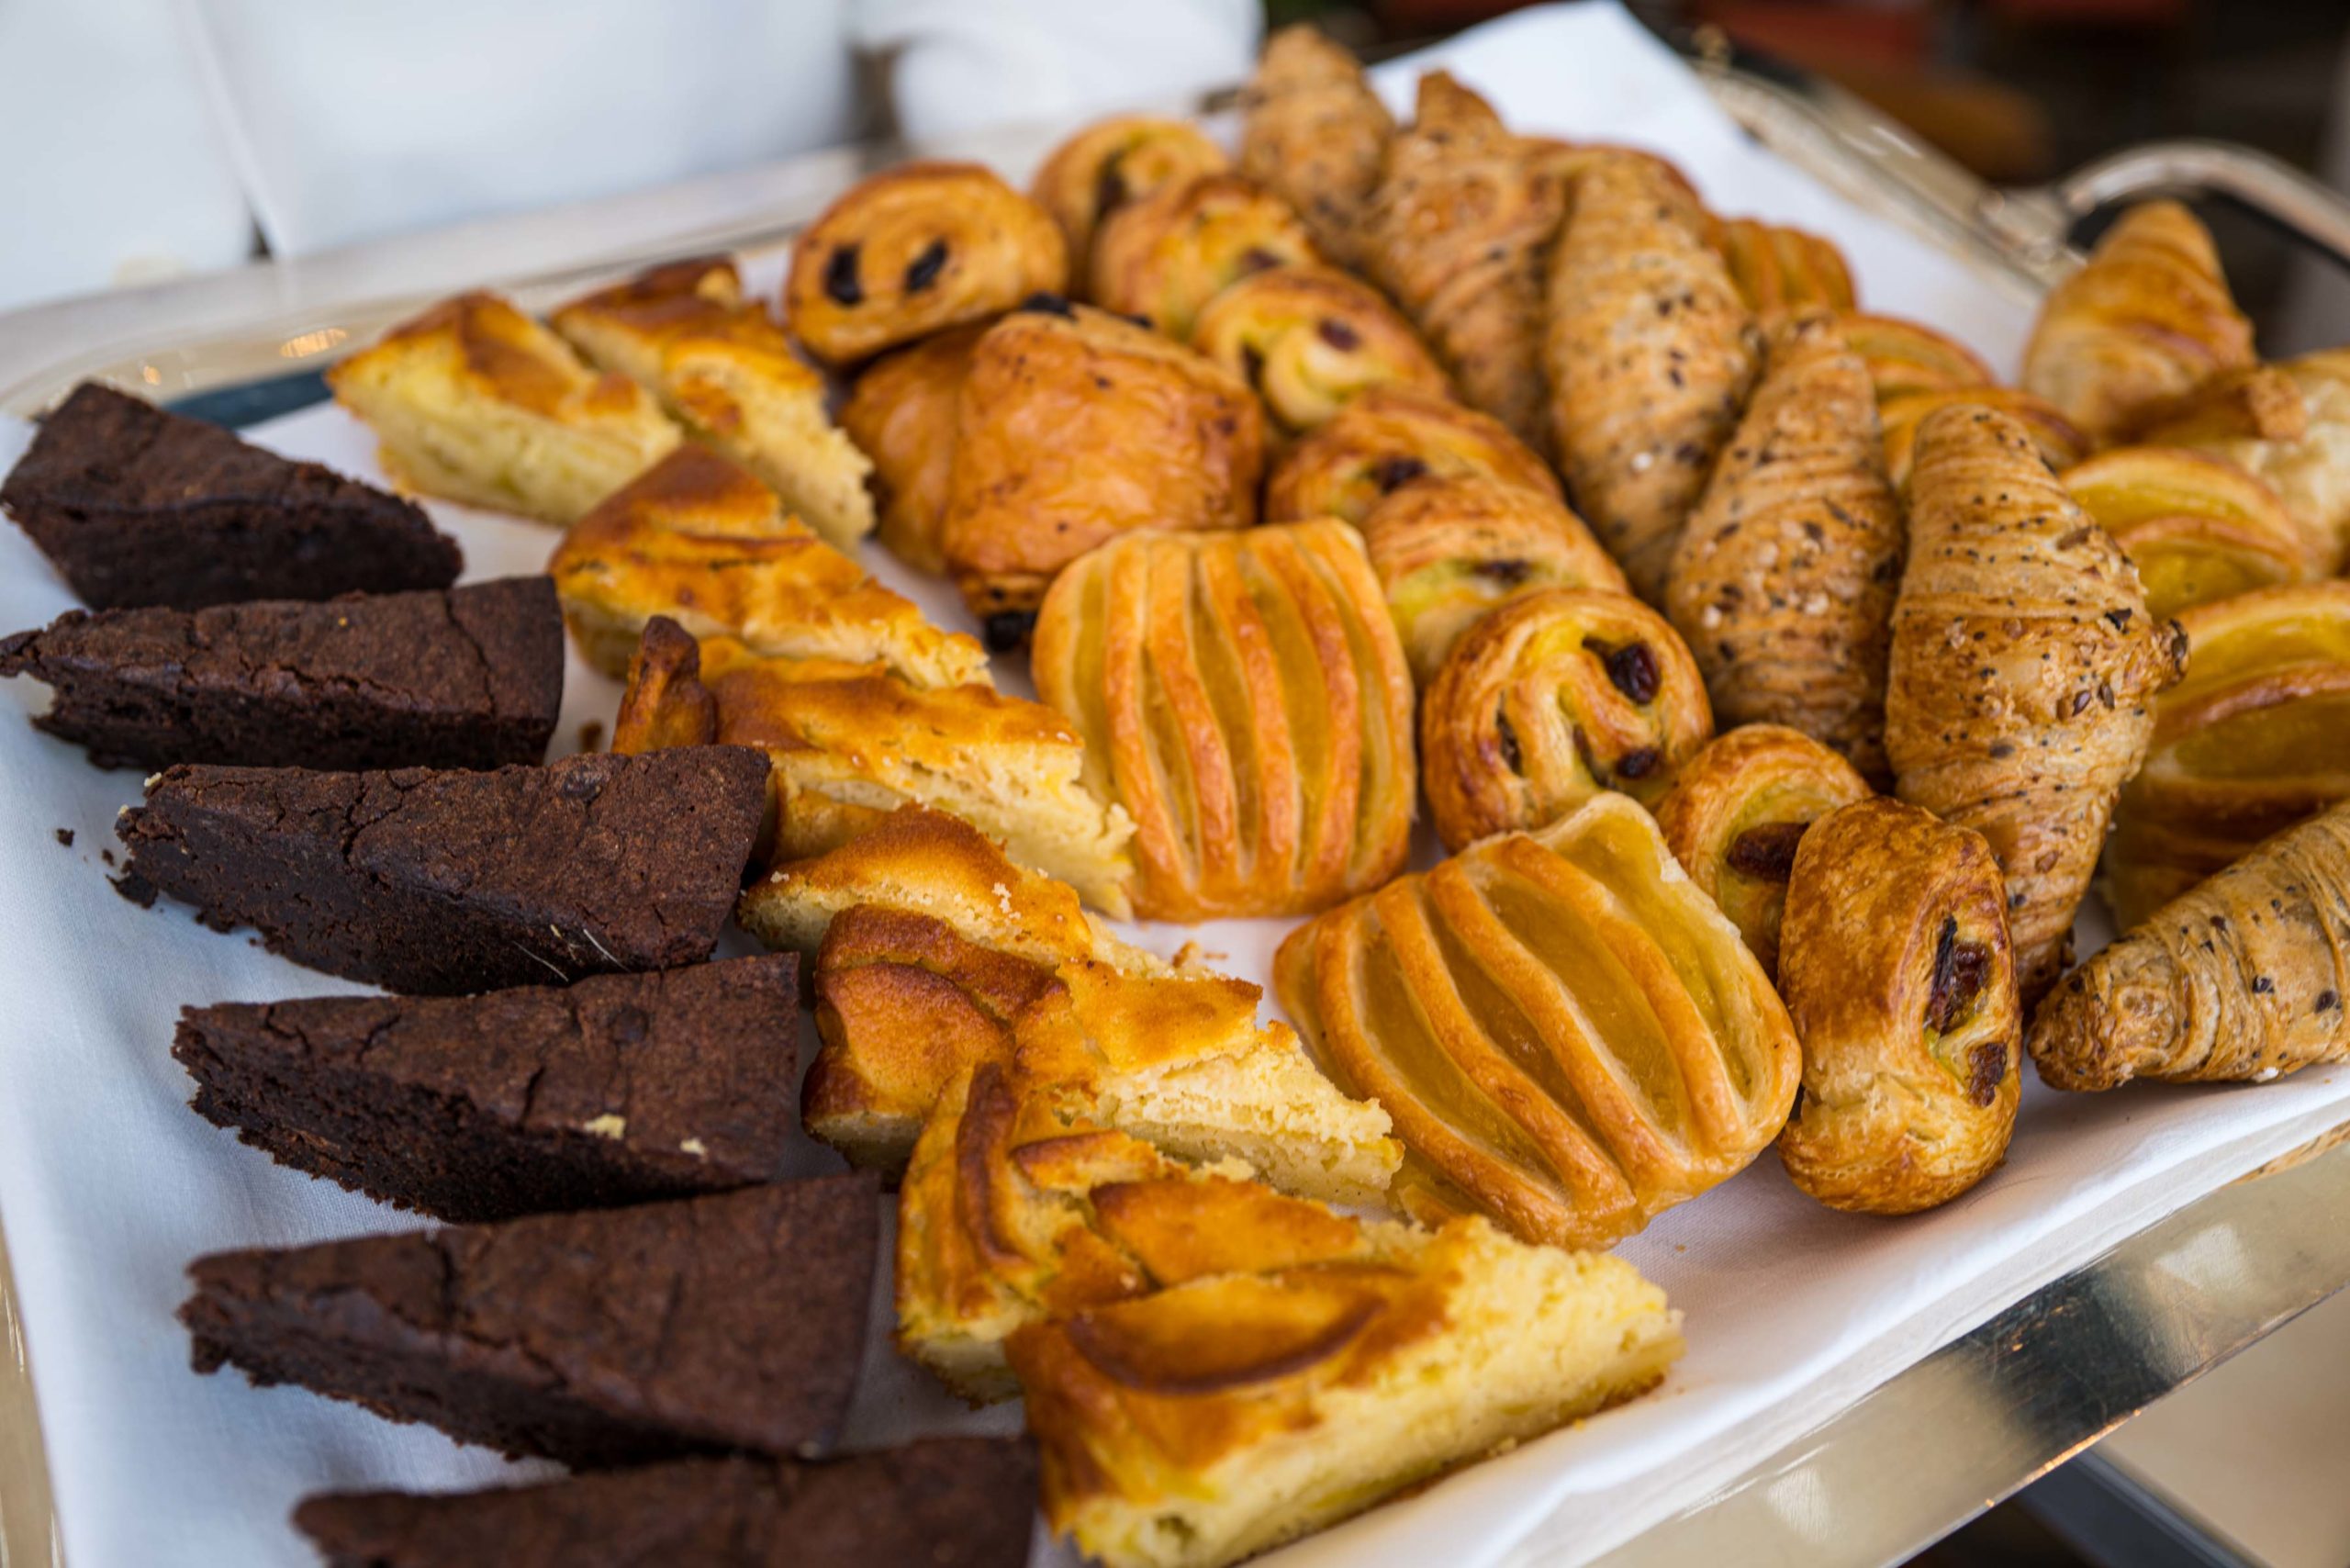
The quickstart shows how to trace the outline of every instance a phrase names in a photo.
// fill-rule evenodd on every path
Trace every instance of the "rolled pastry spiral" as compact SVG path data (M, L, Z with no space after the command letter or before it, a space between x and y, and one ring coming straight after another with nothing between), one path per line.
M1559 482L1540 459L1493 418L1438 396L1394 386L1369 389L1281 456L1265 487L1265 519L1271 522L1332 516L1360 525L1381 498L1424 476L1485 476L1561 502Z
M1161 188L1111 213L1096 233L1090 270L1091 297L1105 308L1143 319L1179 342L1190 342L1199 312L1212 298L1240 278L1272 267L1315 263L1320 258L1306 230L1286 203L1237 173L1223 173Z
M1161 189L1229 169L1232 162L1223 149L1189 120L1139 114L1116 116L1085 127L1059 144L1047 157L1032 183L1031 196L1051 215L1067 240L1072 280L1087 278L1094 234L1111 213Z
M1394 127L1393 118L1365 78L1360 63L1350 51L1308 25L1292 25L1270 37L1245 94L1240 168L1294 207L1323 253L1346 265L1359 258L1362 217L1379 184Z
M1318 265L1283 265L1247 275L1217 294L1199 314L1192 335L1193 347L1252 386L1276 423L1289 432L1306 432L1326 423L1351 400L1374 386L1401 386L1440 398L1450 396L1450 382L1413 330L1376 289L1344 272Z

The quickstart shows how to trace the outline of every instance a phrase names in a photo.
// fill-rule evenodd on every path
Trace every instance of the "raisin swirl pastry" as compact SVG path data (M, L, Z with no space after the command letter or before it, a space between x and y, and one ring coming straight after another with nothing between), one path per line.
M1292 204L1325 254L1349 265L1358 258L1362 216L1380 182L1395 125L1384 105L1371 87L1355 55L1309 25L1293 25L1277 31L1269 39L1243 97L1245 111L1240 153L1241 170Z
M1660 828L1682 868L1735 924L1765 970L1776 976L1780 961L1783 909L1796 849L1810 824L1829 812L1871 796L1869 785L1843 757L1798 731L1777 724L1750 724L1724 733L1691 757L1655 811Z
M1899 801L1875 798L1830 812L1804 834L1787 890L1779 982L1802 1047L1804 1095L1779 1141L1783 1162L1797 1187L1831 1208L1889 1215L1915 1213L1947 1202L1975 1186L2004 1159L2019 1108L2021 1018L2000 869L1983 836Z
M1372 386L1398 385L1439 397L1450 396L1450 383L1411 327L1376 290L1344 272L1318 265L1283 265L1248 275L1219 293L1198 316L1192 340L1194 348L1245 380L1258 392L1275 422L1288 432L1304 432L1325 424L1352 399Z
M1032 183L1031 196L1051 215L1066 237L1072 280L1086 278L1094 235L1111 212L1164 188L1229 169L1232 162L1223 149L1189 121L1148 115L1121 115L1090 125L1066 140L1049 154Z
M882 544L905 564L934 575L946 570L941 538L958 439L960 394L975 348L989 324L972 323L932 335L876 360L857 376L841 410L841 426L873 465L869 482L878 501L878 537Z
M1190 342L1200 310L1220 292L1243 277L1272 267L1312 263L1320 260L1306 230L1287 204L1243 175L1225 172L1163 188L1113 211L1098 230L1090 263L1090 296L1096 304L1122 314L1139 317L1180 342Z
M1416 682L1424 688L1434 678L1450 648L1476 620L1501 603L1551 586L1628 592L1620 569L1573 514L1549 496L1482 476L1446 478L1429 476L1410 482L1375 505L1360 524L1371 560L1384 589Z
M998 315L1035 292L1060 292L1068 282L1067 246L1060 230L1046 212L982 166L968 163L918 162L873 176L849 190L800 234L794 246L783 296L787 327L810 352L829 364L844 366L946 328Z
M1333 516L1359 525L1382 498L1421 476L1485 476L1564 504L1558 481L1540 459L1493 418L1443 398L1393 386L1365 391L1281 456L1266 486L1265 521L1285 521Z
M1784 1126L1802 1068L1786 1009L1729 920L1676 868L1650 814L1621 796L1601 794L1547 829L1486 838L1426 874L1403 877L1297 929L1277 951L1274 974L1280 997L1313 1051L1342 1087L1387 1109L1407 1153L1396 1193L1416 1212L1480 1209L1525 1239L1568 1247L1606 1247L1744 1168Z
M1721 224L1720 247L1732 278L1751 310L1766 325L1814 308L1850 312L1855 304L1855 292L1847 262L1832 241L1807 231L1749 218L1735 218Z
M1504 830L1539 828L1603 790L1618 790L1651 806L1669 790L1681 765L1713 736L1712 718L1696 663L1665 619L1627 594L1551 588L1514 599L1478 621L1457 643L1427 690L1420 716L1425 785L1436 830L1449 849Z
M1039 697L1069 717L1084 740L1087 782L1106 801L1121 801L1136 821L1135 907L1142 917L1178 920L1311 913L1387 879L1404 863L1414 803L1410 679L1399 641L1358 535L1342 522L1325 520L1214 534L1136 533L1112 542L1073 563L1054 584L1036 623L1033 668Z

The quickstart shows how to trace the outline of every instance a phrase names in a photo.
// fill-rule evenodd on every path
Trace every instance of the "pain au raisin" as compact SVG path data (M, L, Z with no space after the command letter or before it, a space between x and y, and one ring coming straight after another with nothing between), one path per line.
M1991 953L1986 944L1958 940L1956 915L1946 915L1937 940L1925 1019L1926 1025L1939 1034L1947 1034L1969 1019L1990 973Z
M1661 668L1654 653L1646 643L1634 642L1616 646L1595 637L1587 637L1583 646L1601 658L1612 685L1633 703L1644 705L1654 700L1661 684Z
M949 252L946 241L943 239L934 240L907 266L904 276L904 289L909 294L923 292L934 284L946 264Z
M1725 857L1729 868L1751 879L1782 884L1788 882L1799 844L1809 824L1803 822L1763 823L1740 834L1729 845Z
M860 247L855 243L835 249L827 260L823 280L824 289L828 297L839 305L852 307L862 303L865 297L859 274Z

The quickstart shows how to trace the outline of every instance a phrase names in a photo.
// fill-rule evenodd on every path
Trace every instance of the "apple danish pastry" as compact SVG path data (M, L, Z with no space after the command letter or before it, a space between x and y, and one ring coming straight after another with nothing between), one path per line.
M1304 432L1325 424L1350 401L1373 386L1398 385L1442 398L1450 396L1450 383L1410 326L1375 289L1348 274L1328 267L1283 265L1249 274L1222 291L1200 312L1192 339L1193 347L1257 390L1275 422L1289 433Z
M1841 807L1870 797L1869 785L1846 759L1797 730L1763 722L1733 729L1713 740L1690 759L1655 811L1660 829L1681 867L1731 920L1767 973L1778 975L1783 911L1796 849L1811 823Z
M2116 447L2060 473L2062 484L2130 556L2139 572L2151 615L2165 621L2186 608L2262 588L2322 577L2332 542L2305 528L2269 487L2232 462L2180 447Z
M1309 25L1291 25L1270 37L1245 93L1240 165L1243 172L1290 204L1308 228L1319 251L1344 265L1358 260L1362 218L1379 185L1394 127L1392 116L1365 79L1360 63L1350 51Z
M1279 266L1310 264L1321 260L1304 226L1285 202L1238 173L1220 173L1165 186L1107 215L1095 236L1090 264L1090 298L1106 309L1141 318L1180 342L1190 342L1200 309L1225 288L1250 274Z
M2043 464L2059 473L2085 460L2093 443L2055 408L2031 393L2005 387L1982 386L1907 393L1880 401L1879 415L1888 475L1897 487L1907 487L1911 474L1916 436L1924 420L1941 409L1956 406L1994 409L2029 433Z
M1421 706L1421 736L1426 792L1436 829L1449 849L1505 830L1539 828L1601 791L1617 790L1651 806L1670 789L1680 767L1713 736L1713 724L1701 674L1685 645L1660 614L1623 593L1549 588L1511 600L1474 623L1447 655Z
M1265 521L1277 523L1335 516L1360 527L1381 498L1422 476L1486 476L1559 502L1563 500L1557 479L1538 456L1493 418L1438 396L1390 386L1364 392L1281 457L1266 487Z
M2300 520L2324 538L2326 568L2333 571L2350 552L2350 351L2333 350L2255 369L2228 373L2214 379L2144 434L2147 441L2193 447L2235 462L2269 485Z
M1766 326L1805 310L1852 311L1856 295L1848 264L1834 242L1807 231L1750 218L1733 218L1720 224L1720 246L1729 274L1748 308Z
M1880 405L1908 393L1992 386L1998 379L1986 363L1960 342L1924 325L1900 318L1855 311L1841 316L1839 324L1848 346L1866 363Z
M937 333L879 358L858 375L841 410L841 426L871 461L871 484L878 502L878 537L883 545L910 566L937 576L946 571L941 535L959 433L959 400L974 348L988 327L976 323Z
M1225 151L1188 120L1146 115L1121 115L1090 125L1063 141L1048 156L1033 181L1031 196L1053 217L1066 239L1072 280L1088 278L1092 240L1111 212L1158 192L1232 167Z
M1038 693L1083 736L1087 783L1103 799L1120 802L1136 823L1136 910L1148 919L1309 913L1387 879L1404 864L1415 797L1410 678L1397 635L1358 534L1341 522L1325 520L1219 534L1129 534L1080 557L1055 583L1037 622L1032 666Z
M993 317L1035 293L1063 291L1069 277L1066 241L1050 215L985 168L973 162L916 162L890 170L855 185L800 233L794 245L783 297L787 326L803 346L831 365L847 365L948 327Z
M2028 1006L2048 989L2066 961L2075 912L2090 879L2121 784L2139 769L2150 736L2154 696L2179 678L2187 649L2176 625L2154 622L2128 558L2050 475L2023 428L1990 408L1957 406L1937 411L1922 425L1909 492L1910 551L1894 615L1886 740L1900 798L1985 835L2006 873L2020 989Z
M1798 1187L1830 1208L1890 1215L1915 1213L1947 1202L1975 1185L2005 1158L2020 1103L2021 1019L2000 868L1981 835L1897 801L1874 798L1823 816L1803 835L1787 888L1779 983L1803 1047L1803 1096L1779 1143L1783 1163Z

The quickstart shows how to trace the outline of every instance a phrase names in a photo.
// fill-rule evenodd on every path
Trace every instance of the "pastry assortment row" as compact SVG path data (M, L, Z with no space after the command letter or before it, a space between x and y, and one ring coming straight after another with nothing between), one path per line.
M2015 1135L2022 1061L2074 1091L2142 1079L2260 1081L2350 1056L2350 358L2260 364L2200 225L2174 203L2132 209L2045 303L2016 387L1937 330L1865 310L1843 257L1820 237L1717 212L1654 153L1516 135L1464 84L1433 73L1399 125L1343 50L1295 28L1268 43L1234 155L1189 123L1125 115L1070 137L1022 193L977 164L912 163L857 185L798 237L778 315L723 258L664 264L535 318L489 293L437 305L330 373L400 488L559 526L546 578L453 587L462 559L417 506L95 386L52 412L0 499L92 609L0 641L0 669L54 689L41 725L101 764L158 769L120 824L130 896L167 895L303 964L393 993L186 1009L174 1045L199 1114L283 1163L446 1222L443 1228L198 1260L185 1310L199 1371L231 1365L579 1473L502 1492L315 1497L296 1517L331 1563L747 1562L1023 1562L1031 1510L1112 1567L1216 1568L1657 1385L1681 1350L1679 1314L1609 1248L1776 1148L1796 1188L1831 1208L1901 1215L1949 1202L1997 1169ZM971 1402L1023 1396L1029 1438L838 1454L876 1273L888 1271L900 1350ZM1290 919L1270 978L1292 1026L1193 947L1161 959L1103 920ZM625 687L608 753L549 762L565 634ZM864 537L957 588L984 635L941 628L858 564ZM2076 967L2068 935L2099 871L2127 935ZM853 1173L779 1182L792 1116ZM990 658L1026 655L1035 701L997 689ZM730 920L773 951L712 962ZM1448 857L1407 868L1423 817Z

